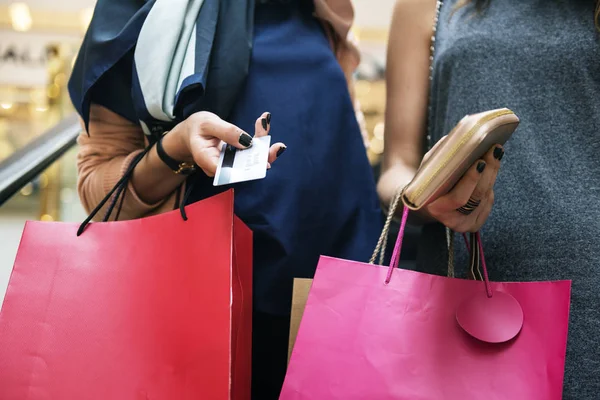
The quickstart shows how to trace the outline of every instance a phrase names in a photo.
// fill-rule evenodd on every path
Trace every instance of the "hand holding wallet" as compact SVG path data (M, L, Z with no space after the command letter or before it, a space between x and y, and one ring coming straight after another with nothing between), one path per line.
M412 181L403 189L402 200L407 207L413 210L418 210L442 196L451 190L473 164L495 145L503 145L511 136L519 124L519 118L509 109L503 108L465 116L450 133L443 142L438 145L420 167Z

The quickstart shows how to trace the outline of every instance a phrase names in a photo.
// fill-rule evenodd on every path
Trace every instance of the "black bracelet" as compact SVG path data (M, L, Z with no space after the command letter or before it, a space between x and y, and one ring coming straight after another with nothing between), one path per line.
M197 170L197 166L195 164L186 162L178 161L169 156L164 149L162 144L162 140L166 134L166 133L157 141L156 145L157 153L159 157L174 173L185 176L189 175L193 173Z

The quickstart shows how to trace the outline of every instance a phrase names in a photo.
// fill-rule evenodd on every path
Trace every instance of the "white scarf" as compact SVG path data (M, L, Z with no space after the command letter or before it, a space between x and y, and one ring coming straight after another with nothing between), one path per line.
M174 109L176 97L184 79L194 73L196 38L196 22L204 0L156 0L141 29L134 54L135 66L142 94L149 114L157 120L167 122L174 120ZM147 131L146 125L142 122L142 127Z

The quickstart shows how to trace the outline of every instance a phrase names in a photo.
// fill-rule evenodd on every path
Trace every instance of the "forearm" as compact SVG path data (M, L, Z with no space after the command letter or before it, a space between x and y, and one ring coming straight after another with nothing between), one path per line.
M78 181L78 191L82 204L87 212L91 212L115 186L129 166L134 157L138 155L142 150L132 152L129 156L118 156L113 158L108 162L103 163L96 166L93 171L80 174ZM155 203L147 203L140 198L130 182L128 185L123 203L119 202L119 220L127 220L139 218L159 212L172 209L174 205L173 196L170 196L171 200L164 198ZM94 219L96 221L102 220L105 215L109 202L97 213ZM115 217L116 213L114 211L111 218Z
M386 110L385 129L384 135L385 139L385 144L382 162L381 175L378 185L378 190L382 201L385 205L389 204L397 191L407 185L415 175L423 157L422 138L421 133L423 128L419 120L410 115L406 115L398 98L394 98L394 94L390 93L387 100L388 106Z
M435 13L435 0L419 1L399 0L394 9L388 44L386 78L386 107L384 141L384 152L381 177L378 184L378 191L384 205L389 205L397 190L402 189L414 177L423 157L424 136L427 128L427 110L429 81L428 76L429 66L431 26Z
M89 212L96 207L113 188L126 172L134 158L142 151L146 145L144 135L140 127L126 120L109 110L92 103L90 117L89 133L83 132L78 139L79 149L77 158L78 176L78 192L83 206ZM142 195L137 194L138 187L134 186L130 180L118 218L122 220L138 218L158 212L170 209L174 206L173 197L175 189L180 182L182 178L175 176L179 182L171 183L171 187L162 187L162 193L151 193L150 197L142 185L138 185ZM139 170L134 171L143 178L136 180L136 184L140 182L148 184L146 175L152 175L162 171L163 166L153 161L154 157L158 158L155 153L148 156L149 160L143 160L142 165L147 164L145 169L141 175ZM106 207L97 214L95 220L102 219ZM147 168L156 164L157 168ZM171 175L165 180L174 179Z

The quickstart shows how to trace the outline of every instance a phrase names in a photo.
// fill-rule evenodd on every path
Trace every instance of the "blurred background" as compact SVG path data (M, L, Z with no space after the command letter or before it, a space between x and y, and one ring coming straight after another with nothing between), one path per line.
M11 158L19 157L49 129L73 113L66 86L74 59L93 12L95 0L28 0L21 2L0 0L0 165ZM76 147L72 147L65 154L52 163L17 193L0 206L0 295L4 294L25 220L64 221L82 221L85 217L76 193L76 168L75 161ZM363 56L357 75L356 92L365 118L364 122L368 136L367 153L376 173L383 146L383 118L385 98L384 70L387 35L394 0L353 0L356 18L353 33L358 40Z

